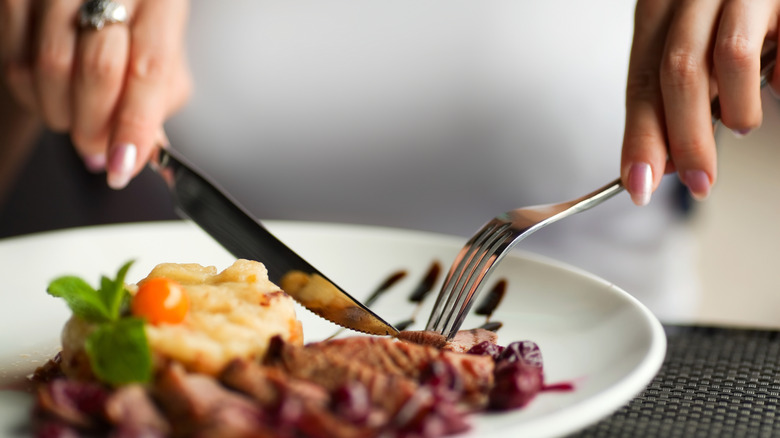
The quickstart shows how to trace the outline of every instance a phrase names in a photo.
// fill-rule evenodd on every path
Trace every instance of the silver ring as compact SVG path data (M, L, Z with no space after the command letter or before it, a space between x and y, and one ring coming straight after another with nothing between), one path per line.
M128 14L125 6L117 2L109 0L88 0L79 8L79 23L82 28L86 28L90 27L100 31L106 24L117 23L122 23L126 22L128 18Z

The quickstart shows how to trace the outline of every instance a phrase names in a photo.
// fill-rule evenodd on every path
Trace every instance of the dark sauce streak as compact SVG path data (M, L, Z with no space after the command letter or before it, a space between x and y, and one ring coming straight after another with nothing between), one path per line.
M477 315L485 316L489 318L499 306L506 292L507 283L506 279L501 279L488 291L484 298L478 306L474 313Z
M367 307L368 306L372 305L381 295L406 276L407 272L404 270L399 270L392 274L380 284L364 303Z
M397 323L393 326L399 331L403 331L405 330L415 322L415 318L410 318Z
M430 295L438 281L442 271L441 264L434 259L422 279L414 288L408 298L409 302L417 304L409 318L394 324L398 330L405 330L415 323L417 314L426 298ZM507 279L501 279L490 288L475 310L474 314L487 317L485 323L478 327L484 329L495 332L503 327L503 323L498 321L489 321L492 315L501 303L506 292L507 286ZM371 307L383 294L387 292L401 280L407 276L407 270L399 270L390 274L374 291L364 302L366 306ZM329 338L336 336L340 331Z
M422 303L427 296L429 295L437 281L441 271L441 266L438 261L434 261L429 268L421 283L417 286L409 297L409 301L415 303Z
M503 328L503 323L498 321L488 321L477 328L479 328L494 332L497 332L502 326Z
M417 315L425 299L433 289L438 280L441 270L441 264L437 261L433 261L420 283L414 288L408 299L412 303L417 303L410 318L394 325L399 330L404 330L415 323Z

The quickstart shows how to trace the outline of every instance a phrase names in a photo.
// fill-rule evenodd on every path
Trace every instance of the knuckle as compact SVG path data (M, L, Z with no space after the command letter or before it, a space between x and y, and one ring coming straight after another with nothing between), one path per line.
M626 84L626 98L629 100L635 100L651 98L657 94L659 86L658 75L657 71L650 69L632 72L628 76Z
M666 55L662 62L660 74L662 85L684 88L692 85L696 83L702 68L700 61L689 51L681 50L675 50Z
M669 146L671 155L675 157L675 161L681 161L691 162L696 160L700 157L706 155L713 147L713 139L702 136L697 136L692 138L681 141L670 142Z
M39 51L35 62L37 70L44 76L56 76L65 75L70 72L72 65L72 59L71 54L68 50L63 50L55 45L49 44L45 44Z
M632 151L641 151L648 147L653 147L659 143L659 137L656 133L645 130L635 130L634 131L626 132L624 143L625 148ZM660 143L665 150L666 145L661 139Z
M753 57L753 53L751 41L744 35L737 34L724 38L718 40L714 49L714 54L716 62L729 67L742 69L750 67Z
M114 55L107 47L103 46L96 50L84 55L82 62L83 72L94 80L103 82L118 78L123 74L123 59Z
M152 52L148 53L140 54L131 57L128 73L131 78L135 80L146 81L160 81L164 76L168 63L163 55Z
M129 109L126 109L119 112L116 120L117 126L121 127L126 132L145 132L149 130L152 123L151 117L138 111L133 111Z

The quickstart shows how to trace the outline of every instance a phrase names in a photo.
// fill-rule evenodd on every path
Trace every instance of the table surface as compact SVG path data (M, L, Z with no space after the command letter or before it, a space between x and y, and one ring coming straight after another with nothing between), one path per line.
M780 436L780 419L777 414L780 403L780 331L701 326L666 325L668 347L664 363L659 373L642 394L611 416L571 437L636 437L643 436L684 437L745 436L749 437Z

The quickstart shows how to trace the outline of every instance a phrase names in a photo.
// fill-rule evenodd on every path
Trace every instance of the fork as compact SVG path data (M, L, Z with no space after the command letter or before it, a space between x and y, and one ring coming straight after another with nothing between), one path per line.
M450 341L460 328L479 292L481 284L489 275L491 271L518 242L541 228L577 213L587 210L625 190L619 178L593 192L568 202L515 209L497 216L484 225L466 244L457 255L440 290L426 326L426 330L439 332ZM767 84L774 68L776 57L776 47L771 47L761 56L761 88ZM717 95L711 103L713 129L720 119L720 104Z
M515 209L499 215L488 222L469 240L456 257L440 291L425 329L442 333L448 340L452 338L461 326L479 291L481 283L487 278L490 272L517 243L529 235L546 226L579 212L586 211L625 190L619 178L593 192L579 198L566 202Z

